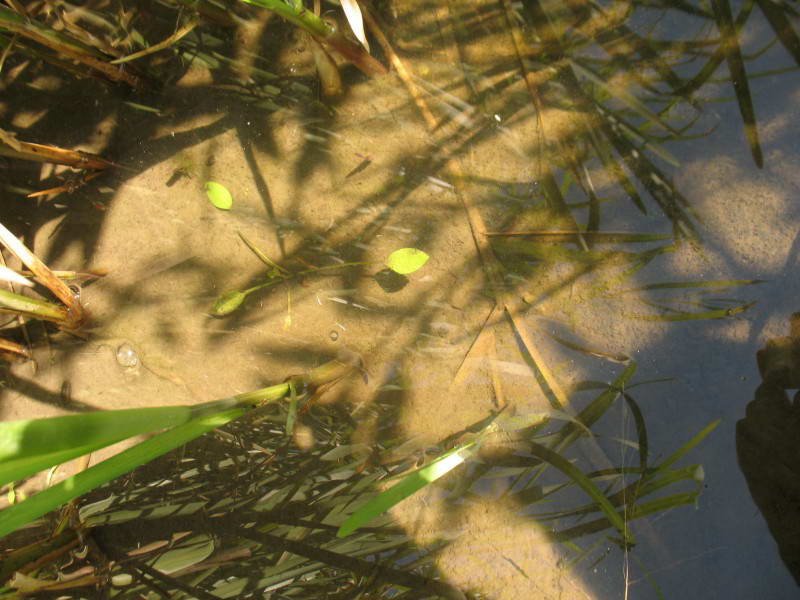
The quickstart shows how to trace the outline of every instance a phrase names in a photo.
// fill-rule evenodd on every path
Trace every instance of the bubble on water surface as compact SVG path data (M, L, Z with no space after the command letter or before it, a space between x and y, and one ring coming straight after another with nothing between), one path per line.
M131 368L137 366L139 363L139 357L130 343L125 342L119 346L116 353L116 357L118 364L124 367Z

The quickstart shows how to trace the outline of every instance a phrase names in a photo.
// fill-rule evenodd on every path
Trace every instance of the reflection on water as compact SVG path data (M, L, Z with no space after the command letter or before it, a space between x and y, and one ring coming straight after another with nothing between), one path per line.
M481 1L466 3L416 0L363 8L375 56L395 70L387 76L344 39L327 46L331 56L347 48L364 72L342 65L335 96L321 91L315 68L334 78L327 50L294 28L251 6L193 3L191 20L168 1L138 8L137 19L115 5L69 7L28 17L70 34L120 57L167 39L166 49L133 62L116 80L162 85L125 98L115 89L75 78L62 62L41 63L22 26L0 11L0 29L20 34L1 77L10 94L0 108L5 128L22 140L81 147L111 157L122 166L34 206L18 192L56 188L61 174L17 158L4 164L0 181L13 196L2 218L52 266L109 272L102 282L82 288L81 299L94 318L88 342L55 338L34 382L14 365L4 387L3 419L46 416L63 409L48 401L68 382L70 405L115 408L210 400L276 383L347 351L364 358L364 374L325 390L300 390L292 401L207 436L83 499L78 518L97 543L86 559L92 578L118 597L155 597L154 588L218 597L541 597L756 597L766 586L780 598L797 594L796 417L784 390L795 388L796 339L778 337L798 294L795 120L800 43L794 8L765 0L692 2ZM425 477L453 449L460 464L348 537L335 537L340 524L369 499L420 468ZM432 258L417 271L398 273L385 262L399 248L422 249ZM209 179L227 187L234 200L230 212L211 206L202 188ZM85 360L110 348L117 361ZM112 559L110 575L96 566Z

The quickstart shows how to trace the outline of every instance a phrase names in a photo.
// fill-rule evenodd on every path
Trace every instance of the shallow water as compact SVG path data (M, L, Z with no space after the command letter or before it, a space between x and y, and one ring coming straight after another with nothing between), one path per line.
M25 121L32 107L47 105L39 74L17 62L5 89L25 91L4 101L4 113L20 139L80 147L109 156L126 167L31 211L30 200L10 195L3 220L52 267L109 273L81 291L93 319L87 342L61 336L36 351L39 369L15 364L0 406L4 420L54 415L73 407L118 408L198 403L274 384L347 351L362 357L368 378L355 377L332 389L315 419L302 422L294 443L280 444L289 473L275 474L284 482L305 476L296 462L348 444L391 450L409 464L442 451L442 441L494 413L551 415L550 429L497 434L477 460L394 508L393 523L417 545L405 561L438 547L431 559L442 579L478 598L700 598L796 597L797 589L796 417L781 401L782 390L762 387L755 354L768 340L788 335L788 316L796 311L798 227L797 66L759 9L750 13L740 35L755 112L760 151L750 147L727 61L689 97L674 92L699 72L720 44L712 12L690 15L677 3L659 8L616 2L603 9L587 3L419 2L387 3L382 17L410 76L371 78L345 68L345 97L319 101L307 46L280 25L282 51L270 50L281 109L268 112L216 87L237 80L235 71L194 62L163 93L135 100L159 107L163 116L137 110L91 81L58 84L59 105ZM606 390L613 400L585 435L558 450L606 495L630 500L642 467L653 469L684 447L674 467L685 478L643 497L623 514L635 544L627 547L611 523L581 531L602 514L567 514L592 500L555 466L534 477L532 440L565 426L586 433L570 421ZM232 315L213 319L208 313L219 293L263 284L268 269L241 240L240 233L291 273L352 262L253 293ZM389 253L404 246L425 250L430 262L404 280L387 282L380 276ZM207 179L226 185L235 201L229 213L213 207L202 188ZM46 172L8 162L7 183L36 188ZM220 459L225 440L209 441L195 462ZM172 462L139 476L180 480ZM208 474L209 506L230 491ZM64 118L89 98L98 100L64 131ZM243 438L269 447L263 436L282 436L278 426ZM313 504L316 492L305 490L280 502ZM683 446L717 421L718 425L696 447ZM227 597L236 597L240 578L225 584ZM622 390L607 387L635 369ZM69 403L58 398L64 382L70 383ZM675 506L646 503L673 495ZM169 501L148 490L152 506ZM227 45L232 56L251 47Z

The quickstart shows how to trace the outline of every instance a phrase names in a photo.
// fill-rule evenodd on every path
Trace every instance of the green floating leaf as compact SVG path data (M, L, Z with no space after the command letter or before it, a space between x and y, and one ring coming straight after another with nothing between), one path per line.
M430 256L423 251L415 248L402 248L391 253L386 262L387 266L395 272L402 275L406 275L419 270L428 260Z
M223 185L213 181L207 181L204 186L208 197L212 204L219 209L224 210L230 210L232 206L233 202L232 196L228 189Z

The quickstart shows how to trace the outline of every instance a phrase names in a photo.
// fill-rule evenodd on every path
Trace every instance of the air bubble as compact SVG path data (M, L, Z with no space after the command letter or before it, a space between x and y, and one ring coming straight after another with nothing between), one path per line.
M124 342L118 348L116 354L116 359L119 365L128 368L136 367L139 363L139 359L137 354L131 344Z

